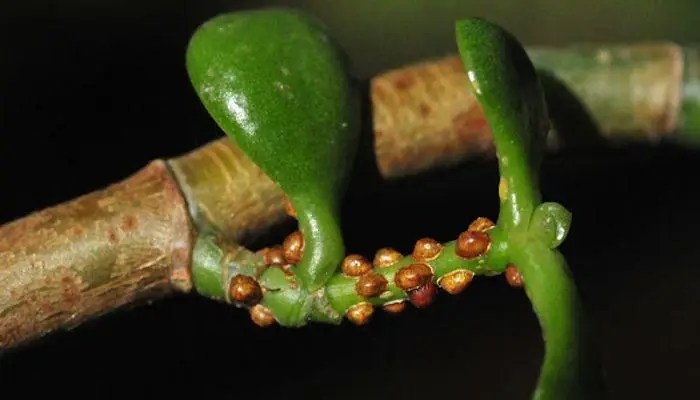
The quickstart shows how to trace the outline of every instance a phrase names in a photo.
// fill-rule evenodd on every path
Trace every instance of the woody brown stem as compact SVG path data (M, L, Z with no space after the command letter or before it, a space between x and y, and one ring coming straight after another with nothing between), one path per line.
M193 233L184 199L162 161L154 161L137 173L120 183L30 215L24 218L0 227L0 350L13 347L58 329L69 329L87 320L125 305L160 298L173 292L176 287L183 292L190 289L189 270Z

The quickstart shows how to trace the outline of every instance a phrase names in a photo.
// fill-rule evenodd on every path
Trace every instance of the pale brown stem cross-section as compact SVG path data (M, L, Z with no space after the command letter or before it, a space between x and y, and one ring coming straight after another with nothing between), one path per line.
M181 290L189 290L188 270L191 254L193 230L183 197L162 161L154 161L130 178L104 189L39 212L0 227L0 350L10 348L58 329L71 328L84 321L122 306L159 298L173 292L179 283Z
M231 241L250 241L273 225L283 221L286 216L284 209L284 195L278 186L267 177L245 154L239 147L225 137L212 142L168 162L188 202L191 214L199 226L209 226L215 228L226 236Z

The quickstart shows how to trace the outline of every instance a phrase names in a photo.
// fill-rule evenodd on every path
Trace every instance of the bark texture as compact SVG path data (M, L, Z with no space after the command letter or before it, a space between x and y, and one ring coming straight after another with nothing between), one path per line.
M189 291L190 280L187 272L190 262L193 232L184 200L162 161L154 161L130 178L104 189L39 212L0 227L0 350L15 346L60 328L69 329L84 321L124 305L158 298L173 292L175 287Z

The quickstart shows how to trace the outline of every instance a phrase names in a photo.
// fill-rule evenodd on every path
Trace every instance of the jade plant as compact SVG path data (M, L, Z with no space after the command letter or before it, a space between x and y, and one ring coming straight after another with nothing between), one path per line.
M438 288L455 295L463 291L476 276L504 275L513 287L523 287L539 320L545 342L545 355L534 399L602 398L603 394L601 370L577 291L565 260L558 249L570 229L571 213L558 203L543 202L539 187L539 170L550 123L539 79L521 44L507 31L482 19L465 19L456 24L457 45L469 78L470 88L479 100L492 132L498 155L500 212L495 222L483 217L474 220L456 240L444 244L429 238L418 239L411 255L404 255L388 247L378 250L372 259L344 252L339 210L358 142L359 98L344 55L320 23L299 12L275 9L243 12L215 17L197 29L187 50L187 68L194 87L207 110L222 129L289 197L289 214L298 218L299 230L289 235L281 245L263 249L256 255L223 258L221 239L213 232L200 232L193 257L193 281L200 294L248 309L256 325L305 326L309 321L339 324L346 318L357 325L366 324L379 306L388 313L399 313L409 303L418 308L429 306Z

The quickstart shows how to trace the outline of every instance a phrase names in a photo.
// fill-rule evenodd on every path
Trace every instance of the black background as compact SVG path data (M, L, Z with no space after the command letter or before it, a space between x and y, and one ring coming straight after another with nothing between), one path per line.
M467 292L453 298L442 293L432 308L422 311L409 310L397 318L381 314L367 327L314 325L303 329L255 328L246 313L190 295L103 317L68 333L58 333L0 359L0 394L1 398L83 397L234 398L372 399L393 398L526 398L536 380L542 349L537 322L523 293L507 286L501 278L477 279ZM69 10L56 3L9 7L3 15L0 34L0 223L105 186L129 175L153 158L176 156L221 135L199 103L186 78L183 56L188 37L200 22L226 8L216 2L168 7L158 3L100 6L76 3ZM697 261L700 251L695 233L700 221L695 193L700 152L671 145L624 147L562 152L547 159L543 173L544 198L561 202L574 212L572 232L563 247L598 330L613 398L679 398L694 392L699 372ZM474 162L454 169L383 184L377 190L364 193L360 176L345 211L348 249L368 255L384 245L408 252L417 238L427 236L451 241L476 217L497 215L495 162Z

